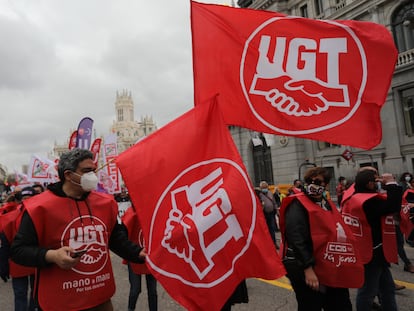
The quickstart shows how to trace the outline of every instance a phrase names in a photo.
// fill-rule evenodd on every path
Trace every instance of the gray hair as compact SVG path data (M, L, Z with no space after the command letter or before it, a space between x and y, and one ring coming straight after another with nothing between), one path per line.
M265 181L261 181L259 185L260 189L261 188L267 187L266 188L268 187L268 183Z
M72 171L76 171L77 167L78 167L79 163L86 159L94 159L93 153L90 150L84 149L75 148L73 149L63 153L60 158L58 165L58 173L59 177L62 182L65 180L64 176L64 172L68 170Z

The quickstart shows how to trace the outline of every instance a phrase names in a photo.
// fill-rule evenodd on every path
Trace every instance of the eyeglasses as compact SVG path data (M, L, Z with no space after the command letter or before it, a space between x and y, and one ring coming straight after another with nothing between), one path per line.
M311 183L316 185L319 186L325 185L325 181L318 179L313 179Z

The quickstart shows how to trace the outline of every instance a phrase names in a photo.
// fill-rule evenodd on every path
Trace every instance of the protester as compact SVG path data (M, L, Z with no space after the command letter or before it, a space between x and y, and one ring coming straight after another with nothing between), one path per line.
M233 305L235 304L248 303L249 301L247 285L245 280L243 280L236 288L232 294L226 302L222 308L221 311L230 311Z
M76 148L62 154L58 166L59 182L49 185L48 190L34 197L27 202L20 226L11 247L11 256L16 263L37 268L35 297L42 310L113 310L111 299L115 291L115 285L109 250L131 262L144 262L146 250L128 240L126 228L123 224L117 222L117 205L112 196L96 192L97 180L93 152Z
M407 172L406 172L402 174L399 181L399 185L403 188L402 189L404 193L407 189L412 189L412 187L411 183L413 179L413 175L411 173Z
M293 186L288 189L288 195L290 195L295 194L299 192L303 192L304 191L304 187L302 181L298 179L295 179L293 182Z
M268 229L271 236L273 242L277 249L279 247L276 238L277 225L276 222L276 216L278 213L278 206L272 193L270 192L268 184L266 181L261 181L259 186L260 188L259 198L261 202Z
M411 181L412 188L407 189L403 195L403 200L402 209L400 215L401 222L400 223L401 236L402 242L401 241L402 246L405 240L409 246L414 247L414 186L414 178ZM412 270L409 266L407 261L404 269L406 271L412 272Z
M132 311L135 310L137 301L141 292L141 276L144 275L145 277L147 289L148 307L150 311L157 311L158 309L157 282L155 278L144 263L133 263L125 261L128 267L128 277L130 285L128 300L128 311ZM122 217L122 220L128 231L128 236L130 240L144 247L143 237L140 223L135 208L131 202L131 206L127 208Z
M0 257L0 276L6 281L11 276L14 299L15 311L30 311L35 310L35 305L33 297L34 277L35 269L33 268L19 265L10 260L10 245L16 233L19 224L20 216L24 208L23 204L20 203L32 197L36 194L33 187L29 186L22 189L19 196L22 199L17 208L7 213L0 216L1 230L0 236L1 240ZM28 297L29 289L30 285L30 293Z
M356 253L352 252L340 254L331 250L332 248L353 250L355 246L352 233L346 226L334 203L325 197L325 189L330 179L329 173L325 168L315 167L308 170L305 175L306 186L304 191L287 197L283 200L280 212L280 225L283 247L282 256L289 280L295 293L299 311L340 310L353 310L349 295L349 287L357 288L363 284L363 268Z
M336 187L337 202L338 206L340 206L343 196L344 193L346 189L346 182L347 182L345 177L341 176L338 179L338 183Z
M44 191L44 187L39 183L37 183L32 186L36 194L39 194L43 192Z
M343 216L351 220L346 222L348 224L358 221L358 226L349 225L355 236L358 240L358 247L364 267L364 272L365 278L364 285L358 289L356 301L357 311L371 310L375 296L379 295L381 301L382 309L392 311L397 309L395 294L395 285L389 267L391 263L398 263L397 252L397 246L395 232L395 227L392 220L392 215L400 211L402 198L402 189L397 183L393 175L387 173L379 177L375 170L367 169L359 172L356 176L354 187L355 191L352 195L344 204L342 210ZM381 188L385 190L387 195L385 196L377 192L379 185L380 182Z

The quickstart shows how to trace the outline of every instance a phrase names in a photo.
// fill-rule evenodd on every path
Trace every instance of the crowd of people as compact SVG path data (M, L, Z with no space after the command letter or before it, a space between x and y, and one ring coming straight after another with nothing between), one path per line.
M398 182L393 174L385 173L380 175L375 167L361 168L350 184L344 176L339 177L336 189L337 201L333 201L326 191L331 178L327 170L321 167L313 167L306 171L303 181L296 179L286 194L280 193L276 187L273 193L267 181L262 181L255 190L262 207L264 219L273 243L284 264L288 278L294 291L299 311L328 310L352 310L349 288L357 288L357 295L354 304L358 311L371 310L375 308L392 311L398 309L394 292L402 287L395 283L391 274L390 265L398 262L398 255L404 263L403 271L414 273L414 267L404 250L404 244L414 247L414 179L412 174L404 172ZM145 265L146 252L140 230L139 217L132 203L119 221L118 206L119 202L131 202L127 190L123 187L121 193L113 196L93 191L97 188L96 166L93 161L93 155L89 150L75 149L63 154L58 164L59 182L46 186L36 184L22 188L16 187L5 197L0 209L0 277L6 282L11 278L14 297L15 310L113 310L111 298L116 291L109 250L123 258L127 266L129 283L128 310L134 310L142 287L140 278L145 277L147 289L149 310L154 311L158 310L157 281ZM242 281L221 310L230 310L234 303L249 303L246 282ZM78 281L79 273L100 281L80 294L74 284ZM277 238L277 231L281 236L281 242Z
M281 248L280 253L296 298L299 311L327 310L352 310L352 304L349 293L349 288L357 288L355 306L358 311L379 310L398 310L394 291L406 288L394 282L390 269L390 264L398 264L398 255L404 263L403 271L414 273L414 267L404 249L404 242L413 247L414 227L414 179L410 173L404 173L398 183L394 175L387 173L380 175L375 167L365 167L360 169L354 178L354 183L349 183L344 176L339 177L336 189L337 200L335 204L330 198L327 188L331 177L325 168L315 167L308 170L304 177L304 183L296 178L286 197L282 197L276 189L274 195L281 199L277 205L275 213L281 234ZM257 191L272 239L274 238L274 225L269 219L269 199L264 200L264 192ZM261 182L259 190L267 186L267 182ZM330 247L336 251L329 252Z

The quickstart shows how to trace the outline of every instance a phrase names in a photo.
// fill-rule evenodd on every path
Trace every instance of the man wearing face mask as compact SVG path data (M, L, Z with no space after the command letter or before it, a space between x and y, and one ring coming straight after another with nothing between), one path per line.
M358 254L353 251L355 242L352 232L348 229L336 207L335 203L326 198L325 189L330 179L329 172L321 167L315 167L308 170L305 174L305 192L292 195L284 198L280 211L280 226L283 245L282 254L283 262L293 289L295 293L299 311L324 311L352 310L348 287L357 288L363 284L363 267L359 259Z
M384 174L380 177L375 170L370 170L359 171L355 178L354 192L347 201L343 204L342 211L343 216L348 219L347 224L353 231L355 236L358 240L357 246L364 266L364 272L365 278L363 286L358 289L356 301L357 311L370 310L374 299L378 293L381 298L381 305L384 310L397 310L395 295L395 285L389 267L391 263L398 263L397 252L397 243L395 232L395 226L393 222L393 214L400 212L402 197L402 188L397 183L394 176L388 173ZM378 181L381 185L381 188L386 191L386 195L378 193Z
M94 191L96 190L98 179L96 175L93 152L76 148L62 154L58 166L59 182L49 185L47 190L24 203L25 209L19 229L11 247L11 256L16 263L37 268L36 287L35 298L41 310L92 310L113 311L111 298L116 291L109 250L129 261L137 263L145 261L145 250L128 240L127 232L124 225L117 222L118 209L114 197Z

